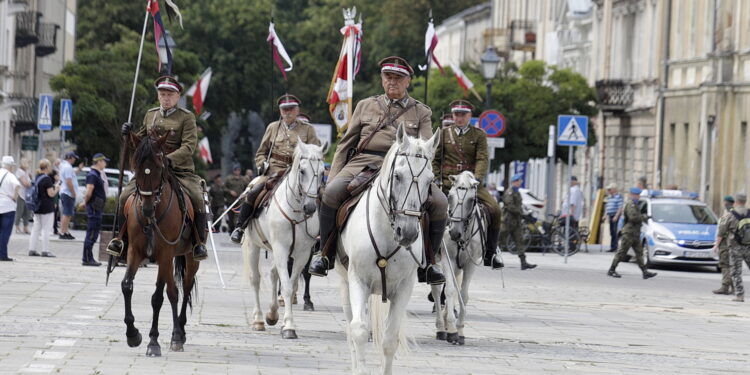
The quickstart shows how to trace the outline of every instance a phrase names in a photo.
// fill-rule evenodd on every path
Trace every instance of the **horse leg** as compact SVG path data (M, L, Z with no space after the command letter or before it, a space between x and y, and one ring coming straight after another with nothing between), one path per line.
M355 344L352 338L350 327L353 317L352 313L351 302L349 294L349 283L346 274L341 275L340 289L340 293L342 304L342 308L346 319L346 323L345 328L347 337L347 341L350 351L350 357L352 366L354 372L354 365L356 362L356 354L354 348Z
M349 268L349 296L351 305L352 317L349 325L351 337L355 353L355 361L352 365L354 374L360 375L370 373L366 370L365 351L365 345L370 337L369 332L369 327L367 323L367 302L369 294L369 287L352 272L353 268Z
M270 275L272 288L271 293L271 303L269 306L269 311L266 315L265 321L268 325L273 326L278 322L279 317L278 310L279 306L278 301L276 298L278 292L279 278L279 274L277 266L273 266L270 271ZM274 258L280 254L274 253Z
M444 314L446 321L446 327L447 335L446 339L448 343L456 344L458 340L458 336L456 325L455 307L458 290L458 286L454 282L453 277L446 277L445 292L446 296ZM454 269L456 280L461 277L462 270L458 269Z
M302 275L304 279L305 283L304 300L304 306L303 311L315 311L313 302L311 300L310 291L310 287L311 275L308 270L310 261L303 267Z
M172 309L173 327L171 340L170 351L179 352L183 351L183 342L184 332L179 321L178 306L179 293L173 277L167 277L167 295ZM167 268L170 276L172 273L172 267L167 267L163 265L160 265L160 270Z
M386 322L382 341L383 359L383 375L391 375L394 356L399 344L399 335L402 321L405 316L406 308L410 298L413 287L414 280L412 277L409 281L405 281L399 287L398 291L394 290L389 297L390 303L390 307ZM437 303L439 303L439 299L436 299Z
M162 306L164 298L164 290L165 282L159 274L156 284L156 289L152 296L151 300L152 310L153 310L152 325L149 335L150 339L147 349L147 356L156 357L161 356L161 349L158 340L159 334L158 325L160 310Z
M442 290L443 285L431 285L431 291L434 301L434 310L436 313L436 340L446 340L445 321L443 317L442 310L440 302L440 297Z
M473 275L475 269L473 265L469 263L465 269L462 281L461 289L460 293L464 304L459 307L459 313L457 322L458 338L458 345L464 345L465 341L464 330L466 311L466 306L469 300L469 295L468 291L471 279Z
M131 244L128 254L128 263L126 272L121 283L121 289L123 294L125 307L125 316L124 321L127 327L126 331L127 343L129 347L136 347L140 345L142 341L142 336L134 324L134 317L132 312L131 303L134 285L133 286L133 281L143 257L134 250Z
M292 306L296 297L296 292L300 274L304 265L302 262L293 262L291 272L279 272L280 279L281 291L283 297L286 302L284 306L285 312L284 310L283 324L281 334L284 339L297 339L296 328L293 316L293 310Z
M257 331L265 331L265 325L261 308L260 299L260 280L261 276L259 266L260 249L249 240L244 241L243 252L247 254L248 260L245 265L250 267L249 268L250 279L252 288L251 289L254 299L254 304L252 330Z
M188 305L192 306L192 295L195 284L195 276L199 268L200 262L192 260L192 254L186 255L186 270L183 279L183 299L179 319L179 323L183 334L180 341L183 345L186 341L185 329L187 318L186 316Z

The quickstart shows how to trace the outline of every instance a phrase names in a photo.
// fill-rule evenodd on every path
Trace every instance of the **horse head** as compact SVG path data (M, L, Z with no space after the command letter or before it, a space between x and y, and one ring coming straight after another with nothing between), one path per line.
M466 242L467 238L471 236L468 226L477 202L477 188L479 181L475 179L474 174L468 171L464 171L458 175L449 176L452 186L448 195L449 225L449 233L451 240L457 242L462 241Z
M410 246L418 237L420 230L419 222L425 210L425 205L428 199L430 186L434 178L431 164L437 147L439 143L440 132L436 132L428 141L410 137L405 132L404 125L400 124L397 131L396 141L387 154L381 171L379 188L382 194L382 198L387 202L389 219L394 233L394 240L402 246Z
M138 142L132 157L131 163L134 167L134 171L136 182L136 190L142 201L143 213L146 217L152 218L154 214L154 204L158 201L163 187L167 180L167 160L164 148L169 132L160 137L152 132L141 138L136 136L131 138L131 142L137 140Z
M294 153L293 161L289 175L289 182L297 197L298 202L302 204L303 211L306 216L313 215L317 208L317 202L324 175L324 160L323 156L327 149L328 145L318 146L304 143L298 138Z

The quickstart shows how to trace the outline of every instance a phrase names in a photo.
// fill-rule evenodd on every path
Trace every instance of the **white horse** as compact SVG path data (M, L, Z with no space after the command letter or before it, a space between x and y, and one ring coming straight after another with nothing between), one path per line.
M444 252L441 257L440 262L442 269L448 270L445 285L445 306L441 311L440 300L442 286L438 285L432 286L432 294L435 302L437 339L464 346L465 338L463 331L468 297L468 289L473 274L477 266L482 262L485 234L487 229L488 221L479 208L477 194L477 187L479 183L471 172L466 171L456 176L450 176L452 186L448 194L449 210L449 219L448 230L443 234ZM455 302L459 303L458 318L455 317Z
M282 178L267 207L256 219L252 219L246 229L242 245L245 274L251 281L255 301L253 330L260 331L265 330L259 295L260 283L259 261L261 250L271 251L273 255L273 266L270 271L271 299L270 311L265 318L266 323L272 326L276 324L279 318L278 309L277 288L280 284L285 309L281 334L284 339L297 339L296 328L292 312L294 288L297 284L299 276L310 257L313 245L319 233L319 222L316 213L318 196L324 172L324 161L323 156L326 146L308 145L299 140L294 152L293 162L287 174ZM290 258L294 259L291 275L288 270L288 262Z
M396 140L384 158L380 173L358 203L341 233L338 246L348 259L347 269L342 265L341 260L344 256L337 257L337 269L342 278L342 292L343 308L349 325L347 333L352 359L353 374L368 374L365 364L365 346L369 337L369 327L367 323L368 297L379 294L391 303L381 341L377 323L373 325L375 342L381 344L383 353L382 374L391 374L394 355L399 344L400 327L414 286L418 264L424 261L420 219L434 177L431 166L435 150L439 142L439 131L429 141L412 138L405 134L404 126L399 124ZM376 298L372 298L372 305L381 303ZM372 311L379 310L376 306L370 306Z

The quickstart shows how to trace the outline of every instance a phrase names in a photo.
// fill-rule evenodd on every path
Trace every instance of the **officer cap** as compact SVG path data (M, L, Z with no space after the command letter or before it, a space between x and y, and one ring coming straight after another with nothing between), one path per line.
M474 107L471 103L466 100L454 100L454 101L450 103L451 112L455 113L456 112L466 112L470 113L473 111Z
M309 122L311 121L309 116L307 114L301 113L296 117L299 119L304 122L310 123Z
M412 68L407 61L407 60L401 57L394 56L390 56L383 59L378 63L381 67L381 73L391 72L397 74L404 76L411 76L415 73Z
M512 176L511 181L512 182L518 181L523 179L523 175L521 173L517 173Z
M629 190L630 194L639 195L641 194L642 191L643 190L637 187L631 187Z
M280 97L277 101L279 108L288 108L297 106L301 105L301 101L295 96L290 94L285 94Z
M735 202L734 198L730 195L727 195L722 199L727 202L733 203Z
M453 120L452 113L444 113L441 119L441 122L443 126L449 126L454 124L456 122Z
M162 89L176 92L180 93L184 90L182 86L177 80L177 79L171 76L163 76L156 79L154 85L157 90L161 90Z

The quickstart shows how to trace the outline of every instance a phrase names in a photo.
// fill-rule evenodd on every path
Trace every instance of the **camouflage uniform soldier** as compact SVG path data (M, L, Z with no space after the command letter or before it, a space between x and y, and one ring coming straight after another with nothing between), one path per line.
M727 220L722 220L717 232L717 243L721 241L725 238L729 240L730 261L730 271L734 286L736 296L733 301L740 302L744 302L744 290L742 276L742 260L750 267L750 246L740 244L734 234L737 229L740 218L747 218L748 210L745 206L748 197L743 193L735 194L735 199L734 208L727 217Z
M162 76L155 81L155 88L157 89L160 106L149 110L144 117L143 125L136 131L139 137L145 137L148 131L153 130L159 136L169 133L166 142L167 149L174 150L167 157L174 175L191 201L195 215L195 221L199 238L194 239L196 244L193 250L194 260L201 260L206 259L208 255L204 244L208 228L201 184L201 178L196 175L193 160L193 154L197 145L197 130L195 117L193 113L186 109L176 106L183 88L173 76ZM115 237L108 246L107 251L112 255L119 256L126 240L126 233L121 233L122 240ZM136 189L135 179L131 179L120 195L120 206L124 207L125 202ZM122 135L128 135L133 128L133 123L125 123L122 127ZM118 221L125 223L124 216Z
M498 203L481 183L483 181L489 165L489 160L487 148L487 135L482 129L468 125L474 107L466 100L455 100L450 105L455 125L443 127L439 146L433 160L433 171L440 171L437 182L442 188L443 193L448 194L452 184L450 177L466 171L472 172L480 183L477 189L477 198L490 210L490 220L487 230L486 247L484 253L484 265L497 269L502 268L503 264L500 259L495 257L501 221L501 211Z
M515 174L511 179L511 184L505 191L503 195L504 210L502 218L502 233L504 233L504 237L511 236L516 246L518 255L521 262L521 270L532 269L537 265L526 262L525 247L522 242L521 230L523 209L522 198L519 191L522 181L522 174Z
M722 283L721 288L713 291L714 294L725 294L723 295L733 294L733 290L732 281L730 273L730 264L729 260L730 256L727 238L723 238L722 241L716 241L716 245L718 245L719 262L718 264L722 273ZM727 220L729 216L732 216L731 212L735 201L733 197L729 195L724 197L724 204L726 211L719 221L719 228L721 228L723 222Z
M226 177L225 188L229 196L228 197L227 204L233 203L243 192L250 181L246 176L241 175L241 166L238 164L234 164L232 174ZM228 222L230 231L234 230L237 214L234 209L229 211L227 221Z
M224 209L227 195L221 180L221 177L218 173L214 178L212 183L209 189L208 193L210 201L210 207L214 218L218 218L222 213ZM212 229L216 232L217 228L215 225Z
M292 164L294 153L298 140L308 144L321 145L315 130L307 121L303 121L298 118L301 101L293 95L287 94L280 97L277 102L281 113L281 120L273 122L267 126L264 136L255 156L255 162L259 169L259 176L252 181L252 187L242 204L241 211L230 239L236 243L240 243L249 219L253 214L253 205L269 177L282 173L288 169Z
M610 268L607 274L612 277L619 278L622 276L616 272L616 268L621 259L625 256L628 250L632 247L634 250L637 262L642 271L643 279L653 278L657 273L649 272L643 260L643 249L640 237L642 223L648 220L648 216L641 213L638 202L642 189L637 187L634 187L629 190L630 198L625 204L624 209L624 213L625 225L620 236L620 243Z
M335 226L335 219L338 208L350 195L347 189L348 184L368 165L380 166L387 152L396 139L396 132L399 124L403 124L407 135L426 139L432 136L431 119L432 109L408 96L407 90L414 72L406 60L400 57L389 57L381 60L381 82L386 94L371 97L360 101L356 106L347 130L336 149L330 174L319 211L320 225L321 248L333 250L334 246L325 246ZM438 253L447 221L447 199L436 185L432 184L426 206L430 219L428 234L431 248L425 249L428 257L434 261L433 255ZM312 275L326 276L328 270L333 269L336 251L334 250L313 258L309 270ZM445 277L433 263L420 273L429 284L439 284L445 282Z

